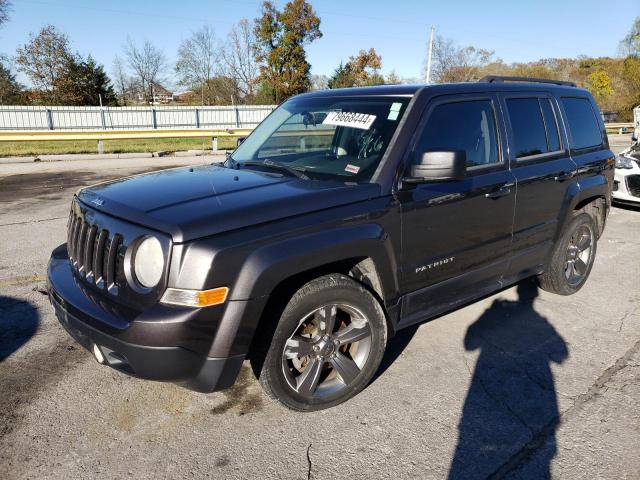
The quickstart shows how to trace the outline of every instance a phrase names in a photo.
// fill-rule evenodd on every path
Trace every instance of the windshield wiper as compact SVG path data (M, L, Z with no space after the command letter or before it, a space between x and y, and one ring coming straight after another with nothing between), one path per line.
M311 179L304 173L307 170L302 167L293 167L288 165L284 163L267 159L263 161L254 161L236 162L242 166L260 166L274 169L279 170L283 170L296 177L305 180Z

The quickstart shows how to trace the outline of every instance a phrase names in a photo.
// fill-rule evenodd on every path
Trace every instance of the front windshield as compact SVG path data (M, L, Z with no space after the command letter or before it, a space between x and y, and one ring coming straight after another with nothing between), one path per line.
M333 179L363 183L370 181L390 142L411 98L403 97L336 97L292 99L280 106L241 144L231 157L234 163L242 168L262 168L262 163L283 165L303 172L311 179Z

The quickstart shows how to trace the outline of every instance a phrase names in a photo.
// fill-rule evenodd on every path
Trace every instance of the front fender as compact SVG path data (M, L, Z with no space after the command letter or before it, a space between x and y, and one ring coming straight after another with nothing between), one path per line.
M380 224L368 223L351 226L345 226L292 238L263 246L253 251L243 264L231 293L230 300L245 300L269 295L277 285L291 276L332 263L348 259L368 257L374 262L379 278L384 300L392 299L399 290L395 255L389 236Z

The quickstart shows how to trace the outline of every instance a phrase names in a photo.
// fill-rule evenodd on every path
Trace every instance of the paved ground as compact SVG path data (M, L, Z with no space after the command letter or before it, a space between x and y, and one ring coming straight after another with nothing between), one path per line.
M245 367L237 384L229 391L209 395L197 394L175 386L134 380L97 364L88 353L77 347L57 325L43 290L43 275L50 250L64 241L69 199L77 187L104 179L180 163L201 163L211 159L183 158L101 163L65 163L20 167L26 170L0 168L0 478L258 478L510 478L640 478L640 210L614 209L599 247L597 260L588 284L573 297L558 297L523 286L515 287L399 335L392 341L379 376L366 390L345 405L323 412L303 415L287 411L263 396L249 369Z

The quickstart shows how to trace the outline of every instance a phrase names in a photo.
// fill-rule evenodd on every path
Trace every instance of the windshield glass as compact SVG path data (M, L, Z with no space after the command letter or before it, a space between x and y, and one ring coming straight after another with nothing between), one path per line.
M309 178L342 180L365 183L370 181L388 146L405 111L410 98L402 97L326 97L293 99L280 106L241 144L231 157L233 161L247 168L261 168L260 163L265 162L273 167L273 163L282 164L305 173Z

